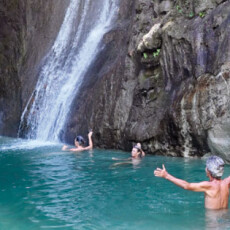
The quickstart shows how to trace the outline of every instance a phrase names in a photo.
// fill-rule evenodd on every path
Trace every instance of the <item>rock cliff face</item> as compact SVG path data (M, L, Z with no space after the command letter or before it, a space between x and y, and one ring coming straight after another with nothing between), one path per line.
M230 47L229 40L230 5L229 1L159 1L137 0L135 4L129 4L128 25L124 23L117 26L117 31L111 32L105 36L105 40L110 48L109 56L104 54L104 60L99 65L104 62L105 66L99 71L91 71L97 80L83 88L76 101L67 130L66 140L71 141L76 133L86 132L89 127L94 127L94 142L98 147L130 149L133 142L142 142L145 150L150 153L178 156L202 156L211 151L216 154L224 155L228 159L229 136L228 132L229 128L229 76L230 60L229 51ZM127 15L124 11L121 15ZM111 56L115 61L111 62ZM123 11L128 8L122 7ZM116 39L121 36L122 40Z
M230 139L229 131L230 127L229 99L230 69L230 2L222 0L197 0L189 1L179 0L175 1L165 0L141 0L131 1L121 0L118 19L113 29L104 36L104 46L95 63L88 71L83 86L74 101L68 123L62 137L66 141L72 143L74 137L77 133L86 134L89 128L94 128L94 142L96 146L106 148L118 148L129 150L134 142L142 142L144 150L148 153L178 156L202 156L209 152L222 155L230 162L230 155L229 151ZM43 2L43 11L39 1L11 0L17 4L12 6L4 1L0 5L2 14L0 22L5 32L1 32L0 43L1 54L0 59L1 66L0 91L0 120L1 134L13 134L16 130L21 112L36 82L36 74L39 68L40 61L52 43L62 21L67 1L56 0Z
M69 0L51 0L47 1L33 0L5 0L0 2L0 87L0 134L5 135L16 136L21 114L26 103L36 83L39 67L42 63L42 59L52 44L58 32L64 16L66 7L69 3Z
M230 34L229 27L229 23L230 17L229 12L230 6L229 2L203 1L195 1L186 4L186 1L177 1L165 16L154 25L148 34L144 36L138 46L138 51L144 55L148 54L147 63L151 52L154 54L159 49L159 62L162 73L160 77L164 82L163 87L158 87L164 96L164 100L160 99L161 95L159 92L156 100L153 104L160 100L160 110L165 109L165 113L160 116L152 116L152 123L154 128L148 130L147 144L146 148L152 151L159 151L162 153L179 156L190 156L199 155L201 156L210 151L217 154L227 155L226 146L229 142L227 137L223 138L224 133L226 133L227 128L226 122L223 126L223 121L227 122L229 102L227 98L229 71L229 63L230 57L228 52L230 48L228 38ZM162 1L160 5L164 10L170 1ZM137 125L131 116L130 126L130 130ZM155 42L161 39L161 46ZM156 133L152 130L157 126ZM148 71L144 67L143 72ZM155 112L160 111L156 107Z

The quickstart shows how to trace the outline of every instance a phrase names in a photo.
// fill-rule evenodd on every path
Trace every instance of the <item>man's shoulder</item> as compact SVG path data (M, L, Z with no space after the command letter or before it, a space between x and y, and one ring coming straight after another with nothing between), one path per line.
M199 183L202 184L204 186L211 186L212 184L212 182L210 181L203 181Z
M202 181L197 184L200 186L200 187L208 189L212 187L213 185L211 181Z
M230 176L222 180L224 183L228 183L229 185L230 181Z

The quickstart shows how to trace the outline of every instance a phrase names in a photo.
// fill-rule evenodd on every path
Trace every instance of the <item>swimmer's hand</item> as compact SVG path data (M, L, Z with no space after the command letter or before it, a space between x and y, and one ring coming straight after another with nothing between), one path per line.
M88 138L92 138L91 137L93 133L92 129L88 134Z
M121 159L113 157L112 156L112 160L121 160Z
M154 170L154 174L156 177L160 177L165 178L167 177L168 173L165 168L164 163L162 166L162 170L161 168L156 168L158 169Z
M67 144L66 146L65 144L62 148L63 151L67 150L68 148Z
M141 143L137 143L136 145L139 149L140 147L141 152L141 156L144 157L145 156L145 152L143 151L141 147Z
M74 145L77 147L78 147L78 143L75 137L74 141Z

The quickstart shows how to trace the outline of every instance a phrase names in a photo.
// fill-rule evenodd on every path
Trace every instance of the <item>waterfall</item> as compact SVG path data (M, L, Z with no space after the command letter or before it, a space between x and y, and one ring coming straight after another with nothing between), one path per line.
M19 129L19 136L24 136L30 139L46 140L53 141L58 141L60 134L64 127L71 107L72 102L76 95L83 81L85 73L94 60L96 56L102 47L101 43L103 36L109 29L118 11L118 0L71 0L65 16L64 20L57 37L49 53L46 55L45 62L39 75L37 84L21 116L21 123Z

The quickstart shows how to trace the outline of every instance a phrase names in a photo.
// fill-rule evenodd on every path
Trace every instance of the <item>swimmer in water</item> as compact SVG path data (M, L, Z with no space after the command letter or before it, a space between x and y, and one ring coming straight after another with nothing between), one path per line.
M132 148L131 157L135 159L138 159L142 157L143 156L142 153L143 152L141 148L140 143L137 144L137 145Z
M136 165L139 164L142 157L146 155L145 154L143 150L141 149L141 145L140 143L136 143L138 144L136 145L132 148L131 157L129 158L124 159L112 158L114 160L122 160L127 162L121 162L113 164L113 166L121 165L130 164Z
M206 164L206 174L210 181L205 181L198 183L190 183L184 180L179 179L169 174L166 170L165 166L162 165L163 168L157 168L154 172L155 177L161 177L166 179L170 181L180 187L186 190L190 190L196 192L204 192L205 196L205 208L215 210L224 209L228 209L229 190L230 184L230 177L224 178L226 179L221 179L224 171L224 163L223 159L217 156L212 156L207 159Z
M138 142L136 146L140 149L141 155L141 157L144 157L145 156L145 152L142 150L140 142L139 144Z
M77 136L74 141L75 147L76 148L70 148L66 145L65 144L62 148L63 151L69 151L78 152L88 150L94 149L93 148L92 136L93 132L91 130L88 134L89 146L85 147L84 148L85 141L83 137L81 136Z

